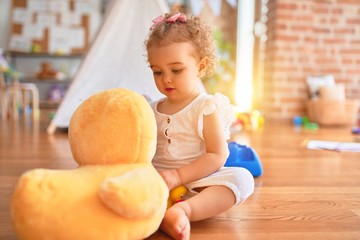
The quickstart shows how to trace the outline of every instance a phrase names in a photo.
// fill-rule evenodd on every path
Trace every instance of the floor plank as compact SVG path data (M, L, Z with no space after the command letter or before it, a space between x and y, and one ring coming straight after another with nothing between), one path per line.
M256 131L245 131L234 133L232 139L243 144L248 144L255 148L262 161L264 171L264 175L255 179L256 184L255 193L245 202L218 216L204 221L192 223L191 239L293 239L360 239L360 153L325 151L327 150L309 150L304 147L303 142L307 139L345 141L353 141L354 137L350 131L350 127L334 128L321 128L317 131L307 131L295 128L289 123L279 122L267 122L264 128ZM3 120L0 127L0 239L12 240L16 238L12 229L9 208L9 203L13 189L19 176L26 171L35 168L68 169L76 167L69 148L66 132L58 132L52 136L45 134L48 121L45 116L42 121L35 123L29 120L25 121L21 120L17 121ZM169 239L165 234L157 232L148 239Z

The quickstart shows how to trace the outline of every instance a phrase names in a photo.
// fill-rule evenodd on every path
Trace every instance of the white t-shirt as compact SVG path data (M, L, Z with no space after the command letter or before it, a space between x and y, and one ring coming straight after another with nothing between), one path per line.
M220 119L223 126L225 135L228 139L230 136L229 128L233 120L233 109L227 97L219 93L212 95L202 93L189 104L177 113L170 115L164 114L157 111L157 106L159 102L164 101L164 98L151 104L154 111L157 124L157 149L152 162L156 169L161 170L178 168L193 161L195 159L204 154L206 150L202 132L203 130L203 116L211 114L216 110L218 110Z

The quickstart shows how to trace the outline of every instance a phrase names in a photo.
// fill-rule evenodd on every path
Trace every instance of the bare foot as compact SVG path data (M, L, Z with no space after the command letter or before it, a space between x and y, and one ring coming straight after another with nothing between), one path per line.
M179 240L186 240L190 239L190 222L186 212L190 207L184 202L179 203L174 205L166 211L165 216L161 224L160 229L169 235L174 239Z

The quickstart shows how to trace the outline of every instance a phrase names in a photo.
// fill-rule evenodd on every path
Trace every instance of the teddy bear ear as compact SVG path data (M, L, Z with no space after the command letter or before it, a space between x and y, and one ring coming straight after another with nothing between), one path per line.
M69 128L69 142L74 159L81 165L147 162L151 161L154 155L156 146L156 123L154 114L149 104L142 95L126 89L117 88L115 89L105 90L90 97L81 104L74 113L70 121Z

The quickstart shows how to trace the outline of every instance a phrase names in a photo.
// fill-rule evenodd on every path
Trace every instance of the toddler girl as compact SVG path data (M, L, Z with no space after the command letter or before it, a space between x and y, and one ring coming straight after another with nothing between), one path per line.
M190 239L190 221L197 221L212 217L227 210L233 206L242 202L252 194L254 189L254 179L250 172L243 168L223 167L229 154L227 139L229 139L229 128L233 114L228 98L220 94L210 95L200 92L199 83L201 77L211 75L214 69L216 60L216 51L215 44L210 27L206 25L197 17L188 18L180 13L169 13L154 19L149 35L145 42L148 60L158 90L166 97L152 104L156 119L158 128L157 148L153 163L167 184L170 190L183 184L190 191L185 201L177 203L168 209L162 222L160 228L174 239Z

